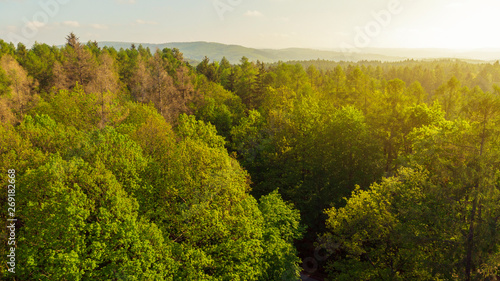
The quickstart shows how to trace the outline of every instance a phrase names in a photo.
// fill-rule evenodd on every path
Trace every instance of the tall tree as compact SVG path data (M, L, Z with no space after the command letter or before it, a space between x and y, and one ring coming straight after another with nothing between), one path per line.
M56 63L54 67L54 73L56 77L56 86L61 89L70 89L74 88L76 83L82 86L86 89L89 84L97 78L97 69L98 65L92 53L87 47L79 42L79 40L74 33L70 33L66 38L67 41L66 46L63 51L64 60L62 64Z
M172 78L165 69L166 63L163 59L160 52L158 50L154 56L150 59L148 64L151 78L150 81L152 83L146 86L146 101L152 101L155 105L159 111L167 120L171 121L171 112L169 112L169 108L173 106L172 99L175 93L174 82Z
M5 76L8 80L10 85L10 98L8 98L10 105L17 117L18 121L22 120L23 116L27 110L34 106L34 104L39 97L35 93L34 89L37 85L35 80L31 77L28 74L16 60L9 55L4 55L0 61L0 66L5 72Z

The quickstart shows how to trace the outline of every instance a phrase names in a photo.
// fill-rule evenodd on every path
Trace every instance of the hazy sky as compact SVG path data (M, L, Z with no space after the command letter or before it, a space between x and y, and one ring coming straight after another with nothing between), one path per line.
M83 41L93 40L156 43L196 41L206 41L236 44L252 47L283 48L290 47L305 47L331 49L346 47L443 48L473 48L500 47L500 37L496 31L500 24L500 1L496 0L298 0L87 0L0 0L0 38L6 41L23 41L30 46L35 41L51 44L62 44L66 35L72 31Z

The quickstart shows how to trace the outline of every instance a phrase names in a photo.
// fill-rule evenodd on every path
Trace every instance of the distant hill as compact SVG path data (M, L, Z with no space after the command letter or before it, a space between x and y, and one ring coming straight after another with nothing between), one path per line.
M370 54L364 53L354 54L344 53L340 51L319 50L302 48L274 49L258 49L245 47L237 45L228 45L219 43L205 42L176 42L172 43L157 44L139 43L134 43L137 46L149 47L153 52L156 48L162 49L167 48L177 48L183 53L185 58L200 62L206 56L213 60L220 61L224 56L232 63L238 63L244 55L251 61L260 61L270 63L281 61L304 60L314 60L318 59L334 61L352 61L369 60L392 61L397 61L405 59L404 57L391 56L378 54ZM124 48L130 48L133 43L118 42L99 42L99 46L104 46L113 47L117 49Z
M219 43L207 42L175 42L161 44L133 43L137 46L141 45L149 48L153 51L157 49L172 48L176 48L180 50L188 61L199 62L206 56L213 60L221 61L222 57L226 57L231 63L238 63L243 56L247 57L251 61L261 61L267 63L272 63L280 61L299 61L316 60L341 61L350 61L354 62L363 61L378 61L391 62L409 59L430 59L453 58L470 60L493 61L500 59L500 50L492 49L470 50L464 51L441 49L393 49L375 48L363 49L363 52L343 52L340 50L322 50L302 48L272 49L260 49L252 48L236 45L228 45ZM104 46L113 47L117 49L124 48L131 48L132 42L99 42L99 46Z

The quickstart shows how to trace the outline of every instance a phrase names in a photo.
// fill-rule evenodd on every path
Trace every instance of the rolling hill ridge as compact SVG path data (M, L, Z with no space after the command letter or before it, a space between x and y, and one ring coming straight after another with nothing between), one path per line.
M494 61L500 59L500 50L494 49L468 50L428 49L410 49L370 48L364 49L360 52L353 52L338 50L323 50L303 48L269 49L263 49L251 48L238 45L231 45L219 43L198 41L199 42L176 42L159 44L143 43L133 43L137 46L149 47L153 51L156 49L173 48L177 48L183 53L185 58L194 62L200 62L206 56L213 60L220 61L224 56L232 63L238 63L244 55L251 61L259 61L267 63L272 63L280 61L300 61L313 60L344 61L380 61L389 62L400 61L408 59L444 59L453 58L472 61ZM101 46L113 47L118 50L122 48L126 49L131 47L132 42L115 42L105 41L98 44Z

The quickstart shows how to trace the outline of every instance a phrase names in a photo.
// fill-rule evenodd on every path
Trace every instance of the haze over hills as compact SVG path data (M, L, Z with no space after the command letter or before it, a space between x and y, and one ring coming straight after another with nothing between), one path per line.
M251 61L261 61L267 63L271 63L281 61L319 60L342 61L383 61L390 62L411 59L421 60L426 59L455 58L459 59L477 61L494 61L500 59L500 50L496 49L466 50L432 49L402 49L380 48L370 48L359 50L324 50L301 48L273 49L262 49L250 48L238 45L232 45L210 42L198 42L176 42L159 44L143 43L133 43L137 46L149 47L153 52L155 49L174 48L180 49L186 59L198 62L202 60L206 56L213 60L221 61L222 57L226 57L231 63L238 63L243 56L247 57ZM132 42L99 42L99 46L104 46L113 47L117 49L124 48L131 48Z
M303 48L273 49L260 49L252 48L236 45L228 45L219 43L207 42L175 42L171 43L158 44L140 43L135 43L136 46L142 45L144 47L149 47L151 50L167 48L177 48L183 53L185 58L200 62L206 56L213 60L220 61L224 56L232 63L238 63L244 55L251 61L260 61L270 63L281 61L322 59L334 61L349 60L355 61L364 60L398 61L405 58L392 56L373 54L354 54L344 53L340 51L307 49ZM117 49L124 48L130 48L132 43L118 42L99 42L99 46L104 46L113 47Z

